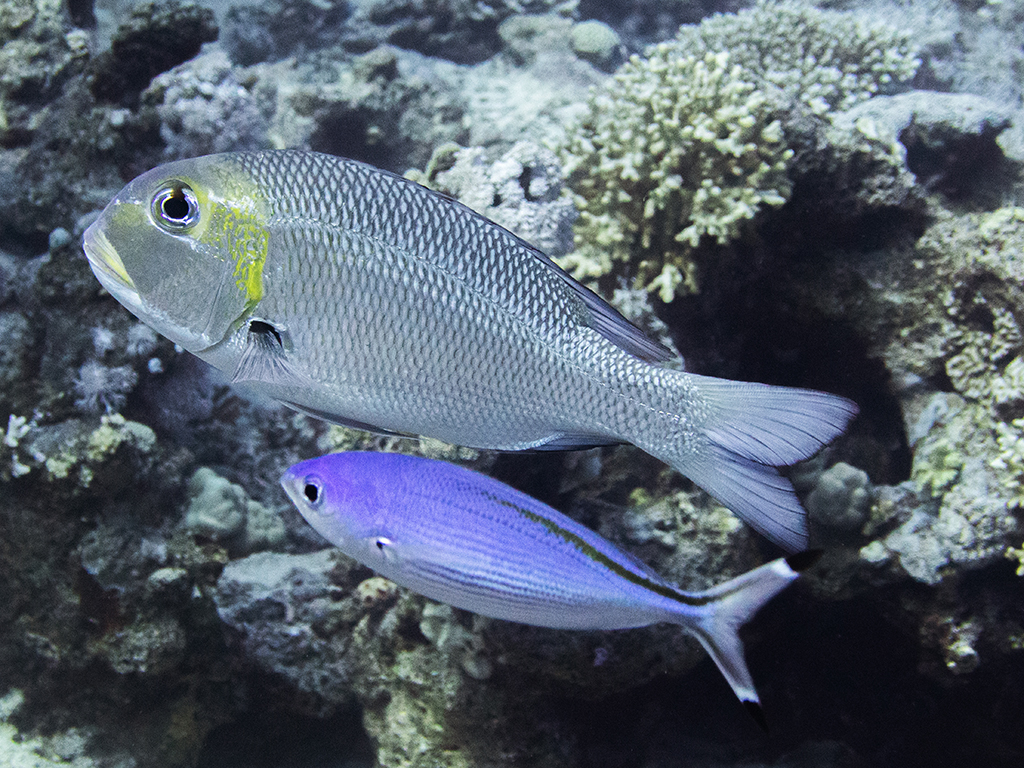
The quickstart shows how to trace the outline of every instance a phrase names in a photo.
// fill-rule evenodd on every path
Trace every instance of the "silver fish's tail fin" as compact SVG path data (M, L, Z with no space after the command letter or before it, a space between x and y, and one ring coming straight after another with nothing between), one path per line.
M678 465L683 472L759 532L788 551L799 551L806 548L808 540L806 515L791 486L775 469L809 457L842 432L858 410L854 403L841 397L817 391L696 377L697 387L709 406L710 414L702 431L708 442L700 457L687 459Z
M796 578L799 572L816 562L820 555L819 551L808 551L775 560L708 590L691 595L708 601L695 620L692 615L681 619L680 623L700 641L728 682L734 692L761 727L766 728L759 697L754 686L744 655L743 643L739 636L739 629L770 600Z

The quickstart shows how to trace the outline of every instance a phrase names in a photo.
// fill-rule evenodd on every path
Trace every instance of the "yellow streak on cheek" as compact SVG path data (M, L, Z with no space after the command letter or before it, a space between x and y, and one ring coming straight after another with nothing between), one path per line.
M252 305L260 301L263 295L263 269L266 261L269 244L269 235L254 201L243 199L239 201L221 200L210 204L210 225L202 237L206 243L229 255L235 266L233 273L238 290L245 298L246 304Z

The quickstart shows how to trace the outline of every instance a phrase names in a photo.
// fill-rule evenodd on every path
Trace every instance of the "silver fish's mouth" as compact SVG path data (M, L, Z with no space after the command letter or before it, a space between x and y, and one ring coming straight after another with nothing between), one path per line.
M83 237L83 248L93 273L106 290L116 299L136 315L142 303L138 290L127 272L119 255L104 233L99 220L88 227Z
M126 290L137 294L135 286L127 272L116 250L109 241L100 225L98 220L88 227L83 237L83 248L92 269L98 280L115 296ZM115 286L117 290L112 289L111 284Z

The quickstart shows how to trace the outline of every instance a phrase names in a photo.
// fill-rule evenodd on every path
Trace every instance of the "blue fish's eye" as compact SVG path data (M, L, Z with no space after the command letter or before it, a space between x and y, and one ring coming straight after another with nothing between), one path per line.
M192 228L199 220L200 212L197 198L191 188L183 182L175 181L167 184L160 188L155 194L152 201L152 215L155 222L164 229L173 233L185 232Z
M315 477L307 477L304 482L302 493L311 506L315 507L319 506L322 501L323 494L321 481Z

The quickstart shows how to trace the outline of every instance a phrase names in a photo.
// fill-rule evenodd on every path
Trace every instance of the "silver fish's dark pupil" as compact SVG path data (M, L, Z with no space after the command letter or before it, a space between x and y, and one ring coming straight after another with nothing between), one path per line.
M172 220L179 221L185 220L188 216L189 212L189 205L183 193L178 189L175 194L169 196L162 202L162 209L166 217Z
M152 204L152 214L157 223L164 228L174 232L181 232L189 229L199 221L199 207L195 195L189 186L180 182L169 184L155 194Z

